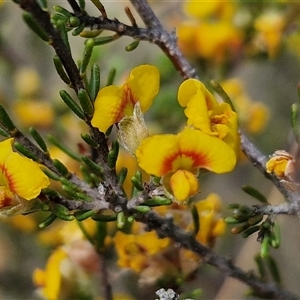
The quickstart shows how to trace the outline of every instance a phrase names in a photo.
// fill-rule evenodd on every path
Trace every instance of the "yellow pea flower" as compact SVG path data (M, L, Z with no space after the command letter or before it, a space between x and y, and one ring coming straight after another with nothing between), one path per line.
M222 140L226 143L238 153L239 147L239 139L238 130L237 115L231 108L229 104L225 103L218 103L211 93L206 88L201 82L195 79L188 79L181 84L178 91L178 100L180 105L186 108L184 112L188 119L187 124L188 125L200 130L207 134L215 136Z
M232 148L215 136L209 135L200 131L186 127L183 131L176 135L171 134L150 136L142 141L136 152L139 166L149 174L160 177L164 177L163 182L166 188L170 190L172 194L176 197L178 201L184 201L194 194L198 191L198 182L194 178L199 168L203 168L216 173L223 173L231 171L234 167L236 162L236 155Z
M147 267L152 256L159 253L166 248L171 244L171 240L168 238L159 239L154 231L150 232L146 232L138 234L126 234L118 230L114 238L116 249L119 257L118 262L118 266L125 268L131 268L136 272L140 272Z
M256 19L254 26L257 31L256 43L259 48L267 51L268 55L272 58L276 57L278 55L281 45L284 31L286 24L286 20L284 19L284 15L278 12L274 11L268 11Z
M297 168L297 164L295 158L289 153L283 150L277 150L267 162L266 165L266 171L269 173L274 173L277 177L282 178L293 180L296 175Z
M18 99L12 106L14 112L18 120L22 126L27 127L32 126L42 128L46 128L50 127L53 123L55 119L55 115L53 107L50 103L45 101L41 99L24 98L22 99Z
M110 126L121 121L126 116L132 116L135 104L140 101L140 107L142 112L146 112L151 105L155 96L157 95L159 88L159 71L155 66L147 65L142 65L133 69L130 74L124 85L120 87L112 85L100 89L95 101L95 111L91 122L93 126L98 128L105 133Z
M266 105L258 101L254 101L248 96L242 83L238 78L232 78L222 82L222 86L231 99L238 114L241 127L252 134L257 134L263 131L266 126L268 122L269 115L269 111Z
M39 165L30 159L26 158L15 152L12 150L13 139L11 138L0 142L0 209L13 206L19 203L18 197L27 200L35 199L40 193L42 189L47 187L50 183L48 178L40 169Z
M226 224L224 219L220 218L221 201L218 195L214 194L210 194L206 199L199 201L195 204L199 215L200 221L200 228L196 236L197 239L203 244L207 246L213 246L216 237L223 235L225 232Z
M57 248L52 254L49 258L46 266L45 270L39 269L35 269L33 276L33 280L36 285L43 288L41 292L43 296L47 299L58 299L60 294L63 279L61 273L61 266L63 261L67 259L67 255L66 251L61 248Z
M187 0L189 1L185 1L184 8L187 13L188 14L200 20L204 18L216 18L224 20L231 20L238 7L236 2L230 1L211 1Z

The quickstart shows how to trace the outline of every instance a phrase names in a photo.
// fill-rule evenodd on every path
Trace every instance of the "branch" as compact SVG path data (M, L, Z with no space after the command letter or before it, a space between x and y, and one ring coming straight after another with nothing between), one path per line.
M300 216L300 200L299 202L300 196L299 189L295 188L294 184L288 181L279 178L273 175L266 172L266 163L269 159L259 151L256 147L245 135L241 133L241 140L242 150L252 164L267 178L273 183L289 204L285 208L281 213L285 210L287 214L291 214ZM279 210L276 211L279 212Z
M196 253L207 263L213 266L226 275L237 279L249 285L258 295L275 299L298 299L298 296L284 290L272 283L267 283L262 281L251 273L246 273L238 267L234 266L232 262L218 255L208 248L199 243L195 238L174 224L172 219L166 219L159 216L152 212L150 212L143 214L139 214L136 216L136 220L147 224L147 230L155 230L160 238L168 237L177 242L183 247Z

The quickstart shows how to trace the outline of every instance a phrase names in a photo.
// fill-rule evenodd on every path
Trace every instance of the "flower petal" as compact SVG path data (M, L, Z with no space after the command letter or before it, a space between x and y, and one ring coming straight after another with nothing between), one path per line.
M170 179L170 187L175 198L180 202L185 201L191 196L195 195L198 191L199 190L199 186L198 181L194 174L186 170L179 170L173 174Z
M208 135L198 130L195 130L187 127L177 135L158 135L149 137L142 141L136 152L136 154L140 167L145 170L148 174L152 174L158 176L162 176L170 172L175 172L179 169L193 171L198 168L203 168L218 173L230 172L234 168L236 161L236 155L232 148L218 138L213 136Z
M216 173L223 173L231 171L234 167L236 163L236 155L232 148L222 141L216 137L208 135L198 130L191 129L187 127L182 131L178 135L178 142L180 149L181 157L187 156L193 158L193 163L192 168L203 168Z
M186 107L191 97L197 94L199 95L202 94L206 102L207 109L210 110L217 106L218 104L216 100L213 96L206 88L203 83L198 80L194 79L188 79L181 84L178 91L178 100L179 104L183 107Z
M12 147L13 139L9 139L0 143L0 185L7 187L11 192L27 200L30 200L36 197L40 194L42 188L47 187L50 183L48 178L40 169L39 165L30 159L24 157L19 154L12 151Z
M123 94L122 88L110 85L101 89L98 94L95 101L95 110L94 115L91 121L91 123L94 127L99 128L99 131L106 132L109 127L115 123L121 120L124 116L124 107L126 106L126 102L122 102L122 92Z
M174 156L179 150L176 136L171 134L167 134L165 135L155 135L147 138L142 141L139 146L135 154L136 154L138 160L139 166L149 174L158 176L162 176L168 172L172 170L172 166L169 166L169 169L166 170L164 166L164 162L166 158Z
M135 100L135 102L140 101L142 113L143 112L147 111L152 104L154 98L157 94L159 90L159 83L160 77L158 69L154 66L148 65L141 65L141 66L134 68L131 72L126 84L129 89L130 89Z
M9 183L9 187L12 192L25 199L30 200L36 198L40 193L42 189L47 187L50 183L48 178L41 170L38 164L31 160L16 153L11 153L7 159L5 165L7 172L7 176Z
M211 129L211 124L208 111L207 108L205 99L203 94L199 92L198 92L193 96L191 97L189 102L187 103L187 107L184 112L188 120L187 125L191 125L200 130L208 134L213 134L213 131Z

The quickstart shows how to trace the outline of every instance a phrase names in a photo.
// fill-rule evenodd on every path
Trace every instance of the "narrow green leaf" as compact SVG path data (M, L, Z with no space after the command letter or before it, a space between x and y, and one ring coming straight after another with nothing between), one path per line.
M81 10L84 10L85 8L85 0L79 0L78 2Z
M124 213L125 212L120 211L122 212L117 213L117 228L121 229L124 228L124 227L126 223L126 219Z
M91 1L96 7L100 12L102 15L104 11L105 13L105 9L101 2L98 0L91 0Z
M95 212L94 210L87 210L83 211L78 211L74 212L74 215L77 221L81 221L86 220L86 219L91 217L91 216L96 213Z
M141 191L145 190L144 189L143 185L140 181L136 176L132 176L131 181L133 185L137 190Z
M50 39L48 35L30 14L26 13L23 14L23 19L25 22L33 32L34 32L44 41L49 43L50 41Z
M140 39L135 39L134 41L125 47L125 50L129 52L135 50L138 46L140 42Z
M262 257L259 255L255 255L254 259L257 265L260 276L260 277L262 280L266 279L267 275L267 273Z
M109 152L108 157L108 164L109 168L114 169L115 167L119 152L119 143L117 141L113 141L112 144L112 148Z
M81 74L85 74L86 69L90 61L91 56L93 51L93 48L95 44L95 40L93 39L88 39L85 43L85 49L83 59L80 68L80 72Z
M75 17L76 16L71 16L69 19L69 23L68 21L69 26L73 27L77 27L85 23L81 23L79 18Z
M255 216L254 216L248 219L248 221L247 221L250 226L255 225L263 220L263 215L257 215Z
M254 226L253 226L245 230L242 235L245 239L246 238L252 234L256 232L260 229L260 226L258 225Z
M103 177L103 173L101 168L98 164L91 160L88 156L85 155L81 157L84 162L97 176L102 177Z
M37 0L37 1L39 5L43 11L48 12L48 8L47 1L45 0Z
M9 137L10 136L5 130L0 127L0 135L2 135L4 137Z
M41 169L45 175L46 175L51 179L56 181L60 181L60 175L58 175L48 169L44 167L41 167Z
M248 228L249 228L249 224L248 226L247 222L243 222L245 223L241 223L241 225L235 226L231 228L231 233L234 234L238 234L244 231Z
M291 125L295 138L295 139L298 143L299 139L299 126L298 122L299 110L299 105L295 103L291 105Z
M82 108L86 115L87 115L90 117L92 117L94 112L94 107L92 102L86 90L84 89L80 89L78 92L78 98L80 102Z
M84 113L80 107L74 100L65 90L62 90L59 92L62 99L65 103L80 119L85 120L85 116Z
M246 185L242 187L242 190L246 193L263 203L266 204L268 203L267 198L257 190L254 188L250 186L246 186Z
M81 133L81 138L89 145L94 148L98 148L98 144L95 141L89 134L85 133Z
M114 68L110 69L107 80L106 86L112 85L114 82L114 81L116 74L116 70L117 69Z
M105 239L107 235L107 223L105 222L97 222L96 240L96 248L99 252L105 245Z
M151 210L152 209L148 206L143 205L139 205L139 206L134 207L135 210L141 213L145 213Z
M19 152L25 156L37 162L40 162L40 159L31 151L22 144L16 141L13 144L14 148Z
M56 54L53 58L54 65L57 72L61 79L68 85L70 84L70 80L65 71L60 59Z
M123 185L125 181L127 176L128 170L126 167L122 167L118 174L118 181L121 186L123 186Z
M85 30L80 33L80 36L84 38L95 38L100 35L103 31L103 29L97 29L95 30Z
M260 252L260 254L262 258L266 258L269 254L269 241L270 239L268 235L265 235L262 241Z
M43 229L47 227L51 224L52 224L55 219L57 218L55 214L53 213L49 215L43 222L39 223L39 228Z
M230 216L231 217L226 217L225 220L226 223L229 224L237 224L243 222L236 219L235 218Z
M17 130L17 129L13 122L2 105L0 105L0 122L3 127L11 134L15 133Z
M111 35L113 36L108 36L100 37L93 39L94 41L94 46L98 46L106 44L116 40L118 38L117 35Z
M92 101L96 101L95 100L100 88L100 69L98 65L96 64L95 63L92 67L91 71L91 75L89 87L89 93Z
M60 20L58 21L57 21L56 25L61 35L61 37L69 51L71 54L71 49L69 41L68 32L67 28L66 27L66 23L64 21Z
M211 83L214 90L221 98L224 102L229 104L232 110L233 111L235 112L236 111L232 102L230 98L227 93L226 93L222 87L217 81L211 80Z
M154 197L145 201L143 204L150 207L161 206L165 205L169 205L173 203L173 201L167 198L163 197L155 196L157 197Z
M48 149L46 144L44 140L34 127L30 127L29 130L29 132L33 138L39 146L43 151L44 153L48 153Z
M53 10L69 18L73 17L73 15L66 9L58 5L54 5L53 8Z
M281 278L280 274L279 269L275 260L271 255L268 255L266 258L266 260L268 267L270 271L270 273L273 279L277 284L281 284L282 281Z
M59 172L62 175L66 177L69 177L71 175L67 168L61 161L57 159L53 159L53 164Z
M65 153L72 158L77 161L81 161L81 156L80 156L72 151L72 150L68 148L55 138L53 135L49 134L48 137L48 141L55 146L61 150Z
M86 24L85 26L85 23L81 23L78 27L73 30L72 33L73 36L77 36L81 34L85 28Z

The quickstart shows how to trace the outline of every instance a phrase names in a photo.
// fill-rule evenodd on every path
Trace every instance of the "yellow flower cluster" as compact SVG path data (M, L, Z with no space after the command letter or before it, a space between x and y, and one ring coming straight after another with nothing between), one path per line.
M203 1L200 5L199 1L185 1L184 6L186 13L194 18L193 21L184 23L179 25L177 31L179 38L179 45L183 52L187 55L197 56L207 60L213 61L217 64L224 62L228 55L233 55L238 52L243 40L243 33L241 29L232 22L232 21L237 9L237 3L232 1L228 2L220 1Z
M269 115L269 111L266 105L265 106L262 102L254 101L248 96L241 81L236 78L232 78L222 82L222 87L228 95L232 101L239 118L239 124L243 129L252 134L257 134L263 131L266 126L268 122Z
M127 234L119 231L114 238L115 245L118 256L118 265L123 268L129 268L139 274L139 281L140 285L154 284L159 280L163 280L169 278L186 280L198 267L201 261L198 256L185 249L178 248L174 242L168 238L159 239L155 232L144 232L140 224L135 223L131 234ZM199 215L201 225L195 238L204 245L211 247L213 246L216 238L224 234L226 225L223 219L219 217L220 212L221 202L217 195L211 194L205 199L200 201L195 204ZM181 226L188 230L193 230L194 226L190 218L188 206L181 204L179 205L175 203L172 206L156 208L157 212L164 216L171 213L175 221L180 223Z
M228 104L224 103L218 103L216 100L200 81L192 79L187 80L180 85L178 93L178 100L181 106L186 107L185 114L188 119L187 124L188 126L176 135L171 134L148 136L142 113L148 109L158 91L159 83L159 72L155 66L143 65L132 70L126 82L122 87L110 86L100 89L95 102L95 111L92 121L93 126L97 127L104 132L113 124L117 124L119 141L129 152L136 155L140 168L150 175L162 177L162 182L168 192L174 195L176 201L185 201L198 192L199 186L196 176L201 168L217 173L223 173L231 171L234 167L239 146L239 139L237 131L237 117Z

